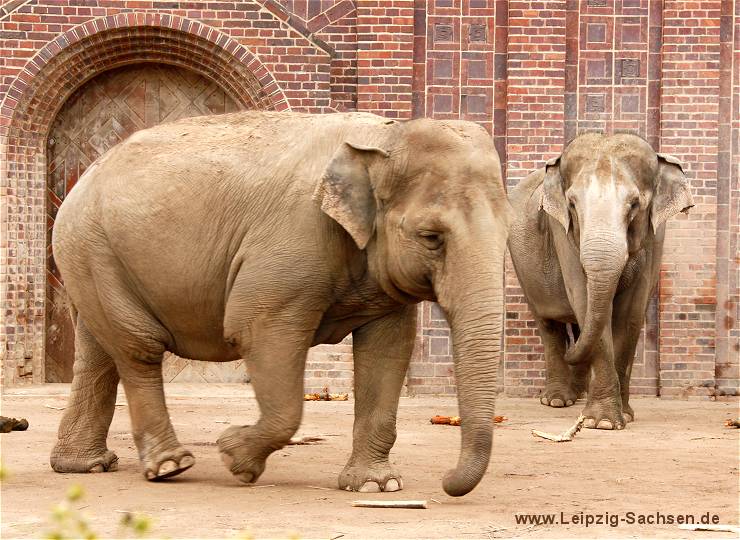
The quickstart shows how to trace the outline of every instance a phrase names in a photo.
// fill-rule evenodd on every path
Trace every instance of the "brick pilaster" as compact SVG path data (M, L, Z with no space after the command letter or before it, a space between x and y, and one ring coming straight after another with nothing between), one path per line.
M357 12L358 80L357 110L373 112L391 118L409 118L413 115L411 103L413 71L414 0L366 0L358 3Z
M688 216L680 215L667 221L665 249L660 282L660 395L667 397L706 397L714 394L715 376L715 351L717 228L716 211L717 197L720 55L720 2L712 0L664 0L660 150L676 156L685 163L692 188L695 204Z

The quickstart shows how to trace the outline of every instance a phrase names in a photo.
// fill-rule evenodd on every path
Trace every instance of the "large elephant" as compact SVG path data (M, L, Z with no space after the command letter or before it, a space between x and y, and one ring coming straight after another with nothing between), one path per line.
M511 210L505 194L499 159L487 131L471 122L419 120L400 122L360 113L321 115L249 112L189 119L138 132L94 163L67 197L57 216L52 246L76 316L76 354L72 392L51 457L52 468L63 473L113 470L118 459L105 445L120 376L128 399L133 435L147 479L156 480L179 474L194 464L194 458L178 441L167 414L160 367L164 351L211 362L246 358L261 415L255 426L230 426L217 441L224 462L240 481L255 482L264 470L266 457L288 442L301 423L305 359L310 346L337 342L352 332L355 370L355 418L352 454L338 481L341 489L394 491L402 488L400 473L389 465L388 454L395 441L398 399L414 344L417 302L436 299L445 311L452 329L462 430L459 464L444 478L444 488L450 495L464 495L475 487L486 471L491 451L496 371L502 325L502 267Z
M532 173L510 192L510 199L515 211L509 238L509 248L517 275L536 322L544 345L547 374L542 403L555 407L570 406L588 388L588 398L584 412L585 426L603 429L620 429L635 418L629 402L629 382L636 347L651 293L657 283L663 248L666 220L680 211L686 212L694 204L681 163L671 156L655 153L648 143L637 135L585 133L574 139L560 156L547 162L545 168ZM567 323L573 326L572 339L568 335Z

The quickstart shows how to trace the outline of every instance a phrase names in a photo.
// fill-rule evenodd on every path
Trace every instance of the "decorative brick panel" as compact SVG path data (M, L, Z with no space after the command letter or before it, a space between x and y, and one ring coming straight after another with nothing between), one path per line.
M485 2L455 1L447 3L430 0L416 0L414 8L414 48L413 117L425 116L437 119L460 119L473 121L483 126L492 134L501 158L505 159L506 122L504 121L506 102L506 33L499 30L498 23L507 24L507 2ZM420 310L422 314L419 330L422 342L420 360L411 366L408 378L408 387L410 393L450 393L454 388L454 379L450 331L443 314L437 305L425 302ZM496 58L502 67L495 69ZM494 117L502 120L495 126Z

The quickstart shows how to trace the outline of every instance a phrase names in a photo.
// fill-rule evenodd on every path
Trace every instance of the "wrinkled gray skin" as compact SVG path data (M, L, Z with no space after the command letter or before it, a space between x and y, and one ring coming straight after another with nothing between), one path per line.
M311 345L337 342L353 334L356 396L353 452L339 478L340 489L395 491L402 487L400 474L389 465L388 454L395 440L397 404L414 343L417 303L423 299L439 301L452 326L462 428L459 464L445 477L444 488L450 495L463 495L475 487L487 469L491 449L495 380L502 324L502 268L510 210L503 186L498 157L487 131L470 122L418 120L400 123L368 114L308 115L304 114L251 112L179 121L136 133L91 166L58 211L52 246L76 314L76 355L72 393L50 461L59 472L105 471L115 468L118 459L105 445L120 375L127 396L135 441L147 479L154 480L176 475L194 464L194 456L180 445L169 419L163 393L161 363L164 351L211 362L246 358L262 416L255 425L229 427L217 441L225 464L240 481L255 482L265 469L265 458L288 442L301 423L305 358Z
M515 212L509 238L509 247L515 269L544 343L547 374L546 388L541 402L554 407L570 406L588 388L588 399L584 410L585 426L606 429L620 429L635 418L629 403L629 383L634 354L651 293L657 283L663 247L666 219L693 206L689 187L680 164L675 158L655 153L646 141L633 134L604 135L588 132L572 141L561 156L548 162L545 168L532 173L510 192L510 200ZM569 339L566 326L572 324L575 344L566 350Z

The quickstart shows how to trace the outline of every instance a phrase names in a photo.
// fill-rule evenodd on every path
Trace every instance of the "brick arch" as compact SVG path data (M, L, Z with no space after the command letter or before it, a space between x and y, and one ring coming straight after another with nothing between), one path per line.
M3 238L9 242L9 253L14 262L12 270L4 264L0 270L0 289L13 292L7 295L4 312L0 317L0 342L7 340L9 352L1 366L0 379L26 380L25 375L32 375L34 382L45 382L44 341L31 338L35 335L45 335L46 305L46 258L49 247L46 210L46 140L57 113L75 90L97 75L118 67L149 62L168 64L189 70L210 79L238 104L246 108L285 110L290 108L284 93L266 67L247 49L221 32L198 22L171 15L135 13L126 13L92 20L71 29L50 42L31 59L10 86L0 106L0 183L7 195L0 204L0 215L9 216Z
M131 63L156 62L179 66L196 72L216 82L237 102L248 108L283 110L289 108L286 97L269 71L251 52L231 38L215 29L191 20L171 15L127 13L91 20L62 34L38 52L10 87L5 104L9 104L11 99L17 102L10 123L9 136L29 132L38 135L39 127L48 130L55 115L74 90L101 72Z

